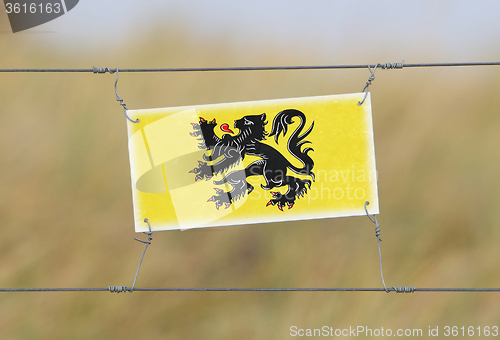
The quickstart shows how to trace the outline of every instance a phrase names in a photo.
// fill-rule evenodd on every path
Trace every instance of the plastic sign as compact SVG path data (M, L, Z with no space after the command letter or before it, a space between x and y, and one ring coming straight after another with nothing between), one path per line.
M129 144L133 200L136 232L147 231L146 217L154 230L166 230L313 219L365 215L364 202L370 201L370 213L378 215L378 199L370 95L361 107L357 105L365 94L341 95L169 108L128 111L128 115L139 123L128 122Z

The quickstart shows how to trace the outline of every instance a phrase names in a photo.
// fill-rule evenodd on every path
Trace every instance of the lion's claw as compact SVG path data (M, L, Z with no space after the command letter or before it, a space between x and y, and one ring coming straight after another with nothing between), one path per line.
M217 194L211 197L207 202L215 202L216 207L219 211L219 208L223 205L225 205L225 209L227 209L231 206L232 202L229 193L225 192L222 190L218 188L214 188L214 189L217 193Z
M199 161L198 162L198 167L195 168L189 171L189 173L194 173L196 174L195 179L195 181L204 179L208 180L212 178L213 176L213 168L205 162Z
M199 137L198 139L200 142L198 146L199 149L204 149L208 150L212 149L215 145L217 139L215 134L214 129L217 125L215 118L210 121L203 118L204 117L199 117L199 121L198 124L194 123L191 123L194 131L189 133L193 137Z
M270 205L274 206L277 205L278 209L283 212L283 208L288 205L288 209L292 208L294 204L295 199L289 199L284 195L278 192L270 192L273 196L273 197L266 205L266 207Z

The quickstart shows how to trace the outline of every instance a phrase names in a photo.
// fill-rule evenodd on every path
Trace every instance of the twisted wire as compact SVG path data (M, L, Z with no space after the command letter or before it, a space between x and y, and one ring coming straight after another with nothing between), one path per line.
M364 96L362 101L357 103L358 106L361 106L365 101L367 97L368 93L368 89L371 84L372 86L372 82L375 78L375 72L379 64L378 64L372 69L369 65L368 68L371 73L371 74L367 81L365 86L362 91L363 94L364 92Z
M136 272L132 287L129 291L133 292L135 287L140 268L145 254L148 247L151 243L152 239L152 233L151 226L149 220L145 217L144 222L148 224L148 226L149 232L142 232L149 237L146 241L141 240L137 238L134 238L135 240L145 244L145 248L144 249L139 263Z
M120 293L129 291L129 289L125 286L109 286L108 288L109 292Z
M116 72L116 76L115 85L114 84L116 99L123 108L124 114L128 120L134 123L138 123L140 121L139 118L135 120L132 119L128 116L127 111L128 109L124 101L119 95L117 91L117 85L119 78L119 70L117 67L115 70L111 70L108 68L97 68L95 67L92 69L97 70L97 73L104 73L108 72L112 74L112 73ZM96 73L95 70L94 73Z
M371 221L375 224L375 235L377 238L378 245L379 261L380 273L383 286L385 291L389 294L390 290L386 288L386 285L384 280L382 263L382 259L380 243L382 241L380 237L381 231L380 232L380 227L375 215L373 215L373 219L368 212L367 207L370 203L369 201L365 201L364 207L366 214Z
M392 287L393 290L397 293L414 293L415 289L415 287Z
M92 71L93 71L94 74L100 73L98 74L103 74L107 72L111 74L112 74L118 70L116 69L111 69L107 67L102 68L98 67L93 67Z
M379 64L379 68L380 67L383 69L401 69L405 66L404 63L404 59L403 62L399 63L400 62L392 63Z

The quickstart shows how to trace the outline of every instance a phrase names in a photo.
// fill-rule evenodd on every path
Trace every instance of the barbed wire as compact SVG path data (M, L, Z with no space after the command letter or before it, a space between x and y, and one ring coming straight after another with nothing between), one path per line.
M289 66L267 66L245 67L214 67L170 68L116 68L98 67L79 69L51 69L47 68L31 69L0 69L0 72L9 73L23 72L42 73L101 73L113 73L117 70L120 72L201 72L227 71L256 71L279 70L313 70L336 69L362 69L378 67L384 69L421 68L422 67L439 67L484 66L500 66L500 62L468 62L446 63L409 63L409 64L397 62L397 63L356 64L354 65L323 65Z

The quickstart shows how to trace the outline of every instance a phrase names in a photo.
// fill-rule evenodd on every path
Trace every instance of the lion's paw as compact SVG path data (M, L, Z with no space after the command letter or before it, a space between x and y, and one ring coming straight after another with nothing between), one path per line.
M217 210L223 205L225 205L225 209L229 208L231 205L231 199L229 193L223 191L223 190L216 188L213 189L217 192L217 194L211 197L207 202L215 202L215 203Z
M200 117L198 123L191 123L191 124L193 128L193 132L189 132L189 134L193 137L201 137L197 139L200 141L199 146L200 149L206 149L207 147L207 143L206 145L205 138L214 134L213 130L217 124L215 119L208 121L201 117Z
M266 205L266 207L270 205L274 206L277 205L278 209L282 211L285 206L288 205L288 209L294 208L293 207L295 200L294 198L290 199L278 192L272 192L270 193L274 196L273 197Z
M196 174L195 181L204 179L209 180L213 177L213 167L207 164L207 162L198 161L198 167L193 169L188 172L190 173L194 173Z

